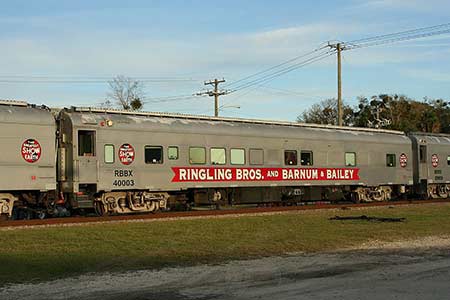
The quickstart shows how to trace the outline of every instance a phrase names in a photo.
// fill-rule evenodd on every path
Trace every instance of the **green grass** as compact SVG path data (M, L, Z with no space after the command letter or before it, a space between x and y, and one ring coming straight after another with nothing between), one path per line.
M331 251L345 247L354 246L376 239L386 241L415 238L426 236L450 234L450 205L446 204L386 208L375 208L345 211L313 211L266 216L256 216L165 221L85 225L81 226L0 230L0 284L46 280L92 272L133 270L178 265L190 265L200 263L219 263L227 260L277 255L293 252ZM329 221L328 218L337 215L365 215L391 217L406 217L407 221L403 223L377 223L362 221Z

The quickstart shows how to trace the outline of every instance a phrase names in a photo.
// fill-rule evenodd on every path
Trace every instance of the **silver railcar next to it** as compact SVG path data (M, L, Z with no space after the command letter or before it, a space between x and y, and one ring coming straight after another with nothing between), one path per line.
M448 198L450 194L450 135L446 134L425 133L421 133L412 133L409 135L413 143L414 167L413 173L414 178L415 194L420 195L426 198Z
M25 102L1 100L0 105L0 210L0 215L12 216L14 207L14 212L18 214L20 218L30 218L34 212L42 217L45 212L44 207L48 207L49 202L55 202L56 180L56 147L55 138L56 126L54 117L48 108L29 105Z

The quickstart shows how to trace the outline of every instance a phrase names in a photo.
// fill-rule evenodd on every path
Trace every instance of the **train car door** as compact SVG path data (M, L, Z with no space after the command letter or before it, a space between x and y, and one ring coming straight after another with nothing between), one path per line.
M429 178L428 170L429 170L427 163L427 146L425 145L419 145L419 169L420 179L425 179Z
M76 170L75 170L77 177L79 183L84 183L88 184L97 183L98 179L98 161L96 153L97 152L96 145L96 130L78 130L77 144L78 146L78 159L76 162Z

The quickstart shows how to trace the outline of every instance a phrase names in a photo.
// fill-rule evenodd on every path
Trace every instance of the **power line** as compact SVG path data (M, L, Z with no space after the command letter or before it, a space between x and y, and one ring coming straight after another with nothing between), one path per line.
M349 50L387 44L429 37L437 35L441 35L450 33L450 23L443 24L429 27L427 27L411 30L390 34L381 35L342 43L345 46L343 50Z
M38 84L44 84L42 83L49 84L102 84L109 83L111 80L58 80L36 79L0 79L0 83L11 84L19 84L23 83ZM198 80L184 79L143 79L138 81L145 83L176 83L191 82L195 82Z
M107 80L116 78L113 76L100 76L78 75L22 75L15 74L11 75L0 74L0 78L26 78L49 79L68 79L66 78L73 79L107 79ZM126 76L133 79L145 79L166 80L197 80L197 79L190 77L168 76Z
M237 86L230 92L234 92L251 87L252 86L259 85L263 83L266 83L280 76L316 62L324 59L334 54L336 51L330 50L321 54L300 62L272 73L262 77L242 84Z
M181 95L165 96L157 97L153 97L147 98L150 100L162 100L182 98L191 97L196 97L197 95L188 94L185 94Z
M241 94L236 94L238 95L233 98L233 96L230 97L232 98L234 102L235 101L242 98L247 95L253 92L262 86L261 85L255 86L249 89L245 92ZM227 101L223 101L224 104ZM239 92L241 91L236 91ZM227 100L229 99L228 97ZM234 95L236 95L235 93Z
M295 96L313 98L322 99L328 96L324 95L320 95L309 93L304 93L296 91L286 89L278 88L273 88L275 87L261 85L260 87L264 89L269 90L275 91L282 94L287 95L291 95Z
M327 52L300 62L272 73L261 77L256 79L249 82L247 82L237 86L233 91L235 91L252 86L256 84L259 84L266 81L297 69L313 62L325 55L329 53L330 51Z
M325 46L318 48L306 53L297 56L290 59L286 61L271 67L258 72L240 79L233 82L225 86L228 88L238 83L257 76L268 72L276 69L280 67L291 63L302 58L309 56L327 47Z
M426 33L398 38L392 39L382 40L369 43L352 45L347 46L347 50L350 50L359 48L363 48L382 45L387 44L399 42L412 40L421 38L450 33L450 29L446 29L448 30L444 30L436 32Z
M306 93L303 93L286 89L276 88L262 84L251 87L243 93L239 94L240 90L239 92L238 90L236 94L234 94L222 102L222 103L226 103L230 102L230 99L235 102L236 100L240 99L257 90L258 89L264 89L268 92L272 92L273 93L274 91L286 95L291 95L306 98L316 98L319 100L329 96Z
M450 27L450 23L446 23L442 24L433 26L425 27L409 30L394 33L388 34L379 35L371 37L364 38L351 41L348 41L347 44L360 43L367 42L375 40L390 38L394 38L394 37L403 35L408 34L416 34L420 32L446 28Z
M147 105L147 103L151 104L152 103L161 103L174 102L192 100L201 98L199 96L191 95L185 95L187 96L179 97L167 97L166 99L162 98L151 98L143 102L146 103Z

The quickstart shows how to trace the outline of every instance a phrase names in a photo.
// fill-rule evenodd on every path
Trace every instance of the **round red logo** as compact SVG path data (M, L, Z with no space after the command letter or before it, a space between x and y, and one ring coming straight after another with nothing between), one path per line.
M399 162L401 167L404 168L408 165L407 164L408 159L406 154L404 153L402 153L399 157Z
M437 167L439 163L439 159L437 154L433 154L431 157L432 166L435 167Z
M119 149L119 158L121 163L125 165L130 165L134 160L135 156L135 152L133 147L129 144L123 144Z
M34 163L40 159L42 150L40 145L38 141L34 139L28 139L23 142L21 149L21 153L24 160L30 163Z

